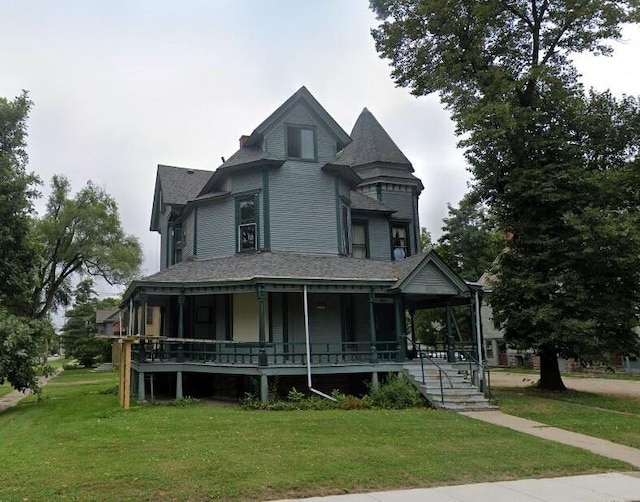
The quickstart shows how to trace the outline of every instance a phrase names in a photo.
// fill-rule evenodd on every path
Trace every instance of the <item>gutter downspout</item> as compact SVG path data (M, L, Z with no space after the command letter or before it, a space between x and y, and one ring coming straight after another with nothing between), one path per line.
M314 393L337 403L336 399L318 390L313 388L312 382L311 363L310 338L308 304L308 294L307 287L305 284L304 289L304 310L305 330L306 348L307 370L307 381L309 390Z

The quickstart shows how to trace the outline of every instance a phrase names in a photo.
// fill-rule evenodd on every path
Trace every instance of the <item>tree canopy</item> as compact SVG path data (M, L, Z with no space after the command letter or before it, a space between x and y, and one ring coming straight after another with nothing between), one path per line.
M54 176L46 213L36 221L35 228L43 258L38 274L38 281L33 293L31 316L36 318L44 316L59 305L68 305L71 298L72 279L98 275L111 284L126 284L138 271L142 258L142 251L137 237L123 233L116 202L107 192L89 181L74 197L70 197L70 183L64 176Z
M497 223L485 206L476 200L473 194L468 194L460 200L457 208L448 203L448 216L443 219L443 233L436 244L436 252L464 279L470 281L477 281L483 273L487 272L503 248L503 236L497 227Z
M123 284L138 272L143 253L137 238L124 233L120 221L116 202L104 190L89 182L72 198L70 194L70 183L63 176L55 176L45 215L37 216L33 209L33 202L39 195L36 190L39 180L34 174L27 172L28 159L26 151L27 121L31 103L26 92L13 100L0 98L0 383L7 379L15 389L38 391L36 368L42 355L46 355L48 341L54 334L49 314L59 306L70 302L73 282L87 277L100 276L112 284Z
M26 170L28 157L26 151L26 123L31 104L26 92L11 101L0 97L0 304L4 304L9 310L14 311L27 302L33 287L34 273L38 258L30 237L33 207L32 203L36 195L37 177Z
M499 228L511 238L496 267L492 308L509 344L539 352L541 359L541 387L563 388L555 355L591 362L603 358L604 351L637 351L637 335L633 332L639 303L640 265L633 251L638 238L638 196L636 176L638 159L638 102L631 98L615 99L608 94L585 93L570 57L577 53L611 54L610 40L620 39L622 23L639 21L640 7L637 1L569 0L551 2L547 0L468 2L461 0L372 0L370 4L382 22L373 34L379 54L391 61L395 81L418 95L437 92L454 119L474 178L474 192L490 207Z

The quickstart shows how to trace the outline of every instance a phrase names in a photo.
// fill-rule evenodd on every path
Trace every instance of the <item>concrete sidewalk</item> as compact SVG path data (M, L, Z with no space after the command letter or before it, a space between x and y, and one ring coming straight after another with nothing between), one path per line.
M13 391L0 398L0 413L11 407L15 406L19 402L30 394L29 390L23 392L17 390L13 390ZM48 377L42 376L38 378L38 383L40 387L44 387L49 381L51 379L60 374L63 370L63 368L57 368L53 374Z
M281 502L456 502L635 502L640 501L640 473L625 474L617 473L605 474L499 482L394 491L378 492L298 499L289 499Z
M605 457L626 462L640 469L640 450L605 440L569 431L530 420L506 414L499 411L485 411L481 412L466 412L461 414L465 416L495 425L506 427L516 431L563 444L584 449ZM637 499L640 500L640 490L637 495Z

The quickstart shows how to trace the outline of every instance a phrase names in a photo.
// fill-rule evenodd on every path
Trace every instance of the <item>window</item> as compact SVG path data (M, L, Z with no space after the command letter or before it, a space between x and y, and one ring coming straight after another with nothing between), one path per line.
M307 160L315 160L315 133L314 129L295 126L287 126L287 156L291 158L295 158Z
M367 227L366 222L354 222L352 225L352 256L356 258L369 258L369 252L367 244Z
M394 260L400 260L410 255L407 227L406 225L400 225L396 224L391 226L391 242L392 256Z
M486 358L491 359L494 357L493 348L493 341L489 340L485 340L485 348Z
M172 231L172 244L171 263L172 265L181 261L182 261L182 252L184 245L185 236L181 225L174 225Z
M237 200L238 243L238 253L255 251L257 248L258 241L257 228L257 196L252 196Z
M342 254L347 255L351 255L351 214L350 207L346 203L342 202L341 207L341 213L342 247Z
M152 307L147 307L146 310L146 324L149 325L153 325L153 316L154 308Z

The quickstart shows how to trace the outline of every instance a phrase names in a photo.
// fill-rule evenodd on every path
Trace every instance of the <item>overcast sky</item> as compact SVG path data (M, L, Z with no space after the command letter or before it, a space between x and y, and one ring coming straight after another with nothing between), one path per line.
M158 271L158 234L148 231L157 163L212 170L237 150L239 136L249 133L301 86L305 86L348 133L363 107L367 106L407 156L426 187L420 199L420 222L437 238L448 202L455 205L466 191L469 178L461 151L457 150L453 124L435 96L417 98L392 83L388 63L378 58L369 30L377 24L366 0L300 0L98 1L0 1L0 96L12 98L26 88L34 103L29 122L30 167L48 184L54 172L66 175L76 191L90 179L107 190L118 202L125 231L139 237L145 250L144 275ZM578 62L585 85L640 96L640 30L634 27L625 30L626 44L617 44L614 58L579 57Z

